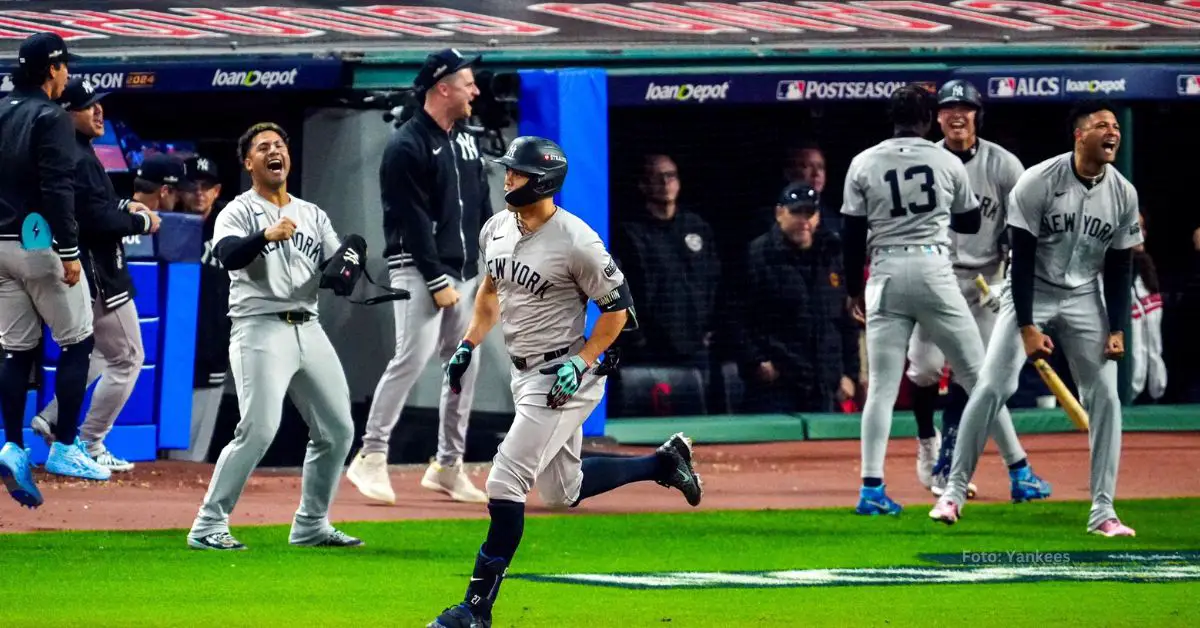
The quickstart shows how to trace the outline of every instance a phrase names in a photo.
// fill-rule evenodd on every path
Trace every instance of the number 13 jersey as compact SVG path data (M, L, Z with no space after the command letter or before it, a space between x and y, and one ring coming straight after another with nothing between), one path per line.
M845 180L842 213L849 216L866 217L868 222L868 249L881 246L934 245L951 246L949 227L950 213L963 213L976 209L979 203L972 189L967 171L959 158L933 142L918 137L900 137L886 140L860 153L852 160Z

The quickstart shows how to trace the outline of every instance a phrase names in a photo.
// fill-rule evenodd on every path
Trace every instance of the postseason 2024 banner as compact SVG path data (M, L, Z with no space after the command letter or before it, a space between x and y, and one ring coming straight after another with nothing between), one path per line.
M541 46L617 51L631 47L674 45L683 46L842 47L865 48L926 46L1049 45L1091 46L1102 44L1142 47L1177 44L1193 46L1200 31L1200 0L1054 0L1032 1L955 0L866 0L767 2L534 2L526 0L442 0L385 4L351 0L0 0L0 43L22 39L30 33L45 30L57 32L83 53L159 54L181 49L228 54L278 49L336 51L389 50L423 50L442 45L495 49Z

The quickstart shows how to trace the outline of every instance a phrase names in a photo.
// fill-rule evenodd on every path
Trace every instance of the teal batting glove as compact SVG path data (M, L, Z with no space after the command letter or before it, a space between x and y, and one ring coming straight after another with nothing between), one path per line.
M472 353L474 346L468 340L463 340L448 362L446 372L448 380L448 384L452 392L458 395L462 391L461 378L465 373L471 361Z
M547 395L547 406L551 409L561 407L579 390L582 376L588 368L584 360L577 355L572 357L567 361L560 364L547 366L539 370L540 374L556 375L556 380Z

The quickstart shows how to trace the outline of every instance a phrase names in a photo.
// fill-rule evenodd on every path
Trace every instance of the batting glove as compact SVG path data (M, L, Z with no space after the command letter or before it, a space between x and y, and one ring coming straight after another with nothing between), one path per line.
M468 368L471 361L472 353L474 345L467 340L463 340L448 362L446 370L449 386L452 392L456 394L460 393L462 389L461 378Z
M547 406L552 409L560 407L566 403L579 389L582 376L588 369L587 364L577 355L572 357L567 361L557 365L550 365L539 370L540 374L556 375L556 380L547 395Z

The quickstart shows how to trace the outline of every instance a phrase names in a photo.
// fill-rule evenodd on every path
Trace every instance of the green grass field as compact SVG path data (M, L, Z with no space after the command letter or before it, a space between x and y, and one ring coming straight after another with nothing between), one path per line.
M1087 504L1062 502L970 506L959 524L949 529L927 519L925 506L913 506L898 519L864 518L839 510L710 512L663 515L595 516L584 513L528 519L524 542L500 596L495 626L721 626L773 625L890 626L1199 626L1200 582L1104 582L1052 581L991 584L902 584L857 586L635 589L527 580L530 575L649 572L716 572L913 566L936 567L918 554L960 554L964 551L1200 550L1200 499L1121 501L1120 513L1140 534L1135 539L1106 539L1083 534ZM251 550L234 553L187 550L182 531L131 533L46 533L0 536L0 626L423 626L444 607L461 599L475 552L486 531L486 521L423 521L388 523L346 523L341 528L366 540L369 546L345 551L289 548L286 527L235 528L234 532Z

